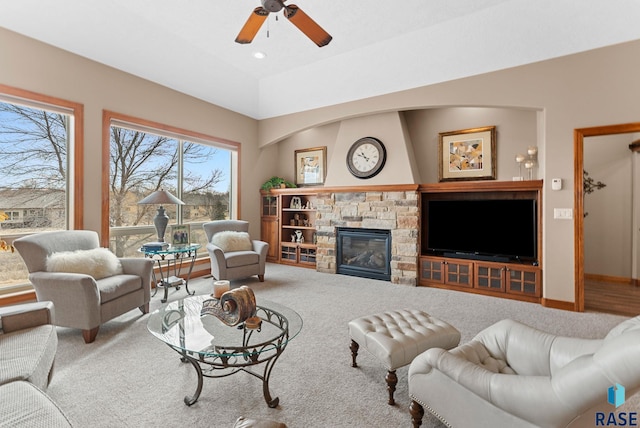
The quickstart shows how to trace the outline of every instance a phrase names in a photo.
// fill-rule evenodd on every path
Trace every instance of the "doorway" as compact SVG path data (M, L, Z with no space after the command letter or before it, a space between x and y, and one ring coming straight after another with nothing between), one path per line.
M575 294L576 310L581 311L585 311L585 242L584 219L585 218L583 173L584 169L584 138L589 137L630 133L636 133L640 132L640 123L630 123L626 124L612 125L597 127L574 129L574 195L575 219L574 226L575 240L574 244L575 256ZM617 296L617 298L622 306L630 303L624 301L624 294ZM638 225L635 221L633 231L638 231ZM615 298L616 293L610 293L613 297ZM640 299L640 292L637 297ZM635 269L633 274L636 275Z

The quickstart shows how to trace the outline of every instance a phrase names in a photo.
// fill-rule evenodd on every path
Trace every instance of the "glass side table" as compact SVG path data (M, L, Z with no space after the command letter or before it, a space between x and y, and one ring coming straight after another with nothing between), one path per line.
M153 269L153 280L156 286L153 296L157 293L159 287L164 288L164 296L161 300L162 304L166 302L168 297L168 288L175 287L178 291L183 284L188 295L192 295L196 292L190 292L188 288L188 284L194 265L197 256L197 252L201 245L199 244L187 244L183 245L170 246L165 249L154 250L143 248L139 250L145 257L155 261L158 268L158 275ZM187 271L185 278L180 277L183 269Z

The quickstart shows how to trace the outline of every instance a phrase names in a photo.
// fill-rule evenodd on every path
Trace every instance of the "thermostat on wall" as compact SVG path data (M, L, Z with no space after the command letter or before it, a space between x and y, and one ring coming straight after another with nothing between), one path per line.
M562 179L560 178L553 178L552 181L552 190L561 190L562 188Z

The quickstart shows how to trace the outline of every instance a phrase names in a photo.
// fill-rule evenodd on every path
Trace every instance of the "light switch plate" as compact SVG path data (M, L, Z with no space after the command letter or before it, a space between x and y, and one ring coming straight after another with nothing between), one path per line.
M573 210L570 208L554 208L554 219L560 219L569 220L573 218Z

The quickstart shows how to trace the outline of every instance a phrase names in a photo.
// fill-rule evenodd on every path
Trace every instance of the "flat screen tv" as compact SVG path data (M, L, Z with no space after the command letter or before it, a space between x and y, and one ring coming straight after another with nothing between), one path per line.
M434 199L424 201L423 254L439 255L451 257L501 261L519 261L537 264L537 217L536 200L528 199L483 199L441 200Z

